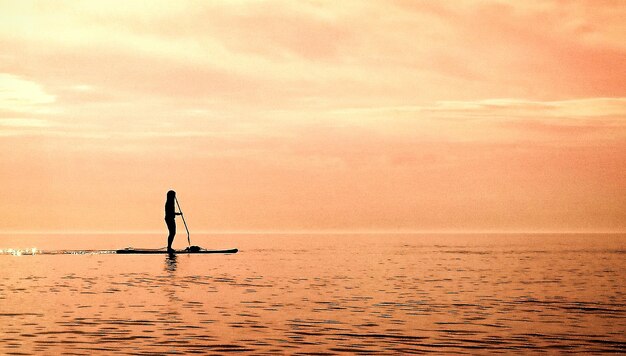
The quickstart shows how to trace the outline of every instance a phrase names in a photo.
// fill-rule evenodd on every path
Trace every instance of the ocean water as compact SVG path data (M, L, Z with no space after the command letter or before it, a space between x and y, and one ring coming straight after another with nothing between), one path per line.
M192 235L192 243L208 248L240 248L235 255L121 255L97 253L75 254L40 254L36 251L161 247L165 245L165 233L158 235L0 235L0 288L0 354L222 354L231 353L332 355L336 354L501 353L593 353L626 352L626 234L330 234ZM174 247L185 248L186 236L179 234ZM24 252L20 257L5 251L10 248Z

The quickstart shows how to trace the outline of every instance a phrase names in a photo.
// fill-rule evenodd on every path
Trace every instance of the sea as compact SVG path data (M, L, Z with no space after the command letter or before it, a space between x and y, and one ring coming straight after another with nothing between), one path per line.
M239 253L227 255L117 255L109 251L125 247L156 248L165 246L166 234L53 234L1 234L0 244L0 354L13 355L54 354L77 355L109 354L124 355L203 354L305 355L370 354L398 355L432 353L441 354L626 353L626 234L486 233L267 233L191 234L191 244L213 249L239 248ZM187 247L186 235L178 233L174 248Z

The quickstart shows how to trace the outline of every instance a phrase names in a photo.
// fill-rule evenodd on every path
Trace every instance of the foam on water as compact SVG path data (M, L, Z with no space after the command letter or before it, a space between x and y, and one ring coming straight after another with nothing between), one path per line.
M5 249L0 249L0 255L24 256L33 255L57 255L88 254L113 254L117 252L114 250L40 250L36 248L27 249L13 248L9 248Z

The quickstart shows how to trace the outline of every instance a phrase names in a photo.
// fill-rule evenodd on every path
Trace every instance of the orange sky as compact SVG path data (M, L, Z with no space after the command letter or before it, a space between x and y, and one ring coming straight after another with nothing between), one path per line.
M605 231L626 230L626 5L621 1L233 1L127 1L33 2L16 0L0 2L0 231L93 231L166 230L162 218L166 190L176 189L191 230L460 230Z

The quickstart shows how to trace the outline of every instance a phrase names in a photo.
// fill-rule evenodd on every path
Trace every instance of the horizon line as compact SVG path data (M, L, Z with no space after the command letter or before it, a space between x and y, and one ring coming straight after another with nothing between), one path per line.
M465 230L447 230L443 229L429 230L401 230L397 229L393 230L329 229L309 230L303 229L301 230L199 230L190 233L193 234L203 234L242 235L246 234L253 235L285 234L294 235L313 235L336 234L341 235L362 234L367 235L390 234L400 235L405 234L516 234L626 234L626 229L622 230L475 230L471 229ZM6 235L15 234L22 235L35 234L58 235L64 234L71 235L91 234L100 235L143 234L141 235L166 233L166 231L160 230L77 230L70 231L56 230L22 230L4 231L0 230L0 235Z

